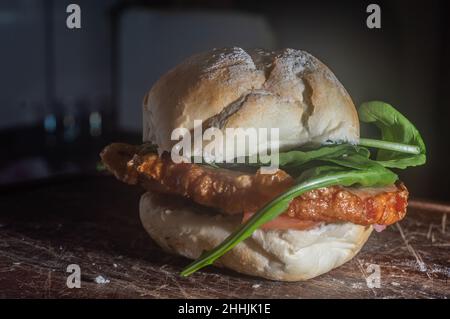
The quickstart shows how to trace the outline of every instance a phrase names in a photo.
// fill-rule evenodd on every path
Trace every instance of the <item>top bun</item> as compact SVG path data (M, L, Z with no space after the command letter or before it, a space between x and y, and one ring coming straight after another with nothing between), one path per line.
M341 141L356 143L359 137L359 122L355 107L348 93L327 66L305 51L290 49L275 51L267 51L259 49L250 50L234 47L213 50L192 56L165 74L158 80L144 99L143 112L143 140L158 145L160 152L169 151L177 141L171 141L171 133L176 128L194 129L194 120L201 120L211 126L218 127L225 133L225 128L279 128L279 149L284 150L309 143L320 144L329 141ZM258 152L265 151L270 145L259 145Z

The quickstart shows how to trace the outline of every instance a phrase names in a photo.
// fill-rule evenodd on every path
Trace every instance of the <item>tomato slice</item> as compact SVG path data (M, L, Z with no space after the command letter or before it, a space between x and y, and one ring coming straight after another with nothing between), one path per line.
M302 220L285 215L281 215L273 220L268 222L261 226L261 229L268 230L274 229L285 230L290 229L301 230L305 230L310 229L320 224L321 223L309 220ZM254 213L250 212L243 213L243 218L242 223L246 222L246 221L252 217Z

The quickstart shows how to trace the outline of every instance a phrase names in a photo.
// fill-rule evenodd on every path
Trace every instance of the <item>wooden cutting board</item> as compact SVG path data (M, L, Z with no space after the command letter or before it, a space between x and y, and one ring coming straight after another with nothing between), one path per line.
M188 278L179 278L178 273L189 261L184 258L164 253L153 243L140 224L138 213L138 202L143 190L125 185L108 176L86 176L82 177L60 178L0 189L0 297L22 297L57 298L61 297L102 298L377 298L450 298L450 231L447 219L450 206L432 204L422 201L412 201L406 220L380 233L374 233L360 253L351 261L327 274L305 282L287 283L270 281L243 275L213 267L201 271ZM81 288L69 289L66 284L68 273L66 269L69 264L79 264L81 271ZM378 268L380 276L379 289L374 275Z

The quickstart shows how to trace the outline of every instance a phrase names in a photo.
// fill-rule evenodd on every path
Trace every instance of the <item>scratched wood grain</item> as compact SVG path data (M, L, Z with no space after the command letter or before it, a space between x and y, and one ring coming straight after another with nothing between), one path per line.
M420 201L412 202L407 218L399 224L390 227L382 233L374 233L361 252L353 260L329 273L305 282L291 283L276 282L245 276L229 271L211 267L188 278L179 278L178 273L189 260L164 253L154 244L141 227L138 215L138 200L142 191L136 187L131 187L104 176L61 178L0 189L0 297L21 298L261 298L450 298L450 234L447 217L450 207L445 205L435 205ZM69 264L77 264L81 266L82 280L81 289L69 289L66 285L67 274L66 269ZM380 265L381 279L380 288L369 288L365 282L370 273L369 264ZM95 280L99 275L110 282L99 284Z

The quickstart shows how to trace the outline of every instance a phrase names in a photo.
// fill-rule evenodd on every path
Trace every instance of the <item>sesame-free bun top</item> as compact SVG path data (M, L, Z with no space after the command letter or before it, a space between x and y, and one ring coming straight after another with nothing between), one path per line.
M348 93L327 66L305 51L290 49L275 51L269 51L258 49L250 50L234 47L214 50L194 55L163 75L154 85L144 99L143 112L143 140L158 145L160 151L169 151L176 142L171 140L172 131L176 128L185 128L191 131L194 127L194 120L201 120L209 126L219 127L225 134L225 128L279 128L279 149L284 150L308 143L320 144L329 141L346 141L354 144L359 139L359 123L356 110ZM270 146L259 145L259 153Z

